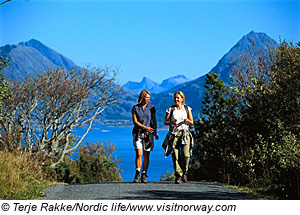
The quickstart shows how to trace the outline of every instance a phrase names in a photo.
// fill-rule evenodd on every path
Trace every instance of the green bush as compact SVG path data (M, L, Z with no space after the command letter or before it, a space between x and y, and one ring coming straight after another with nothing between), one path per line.
M104 145L103 143L94 144L90 145L89 143L79 149L79 154L80 158L76 162L79 171L78 173L83 183L84 182L90 182L113 181L120 181L122 180L120 176L119 166L120 162L117 158L112 156L112 154L115 150L115 145L110 142Z
M106 144L100 143L92 144L88 143L85 145L80 147L76 152L79 156L79 158L75 160L71 160L70 158L65 159L64 162L62 162L55 168L56 180L66 183L88 183L92 182L115 181L122 181L119 168L120 160L111 154L116 150L114 144L110 143Z
M255 50L256 55L252 55L248 52L236 59L231 73L232 77L232 88L227 87L215 74L208 74L205 86L207 90L203 101L202 118L195 123L195 143L194 154L191 171L193 179L200 180L209 180L238 185L247 185L259 192L285 199L300 199L300 123L300 43L295 44L283 42L276 49L262 50Z

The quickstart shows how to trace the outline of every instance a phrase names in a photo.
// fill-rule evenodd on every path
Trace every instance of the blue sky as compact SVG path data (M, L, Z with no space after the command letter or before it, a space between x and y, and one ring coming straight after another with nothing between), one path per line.
M124 84L128 81L140 81L145 76L157 82L176 75L182 74L192 79L198 78L208 72L214 67L221 58L227 52L245 35L252 31L265 33L278 42L283 39L299 43L300 29L300 0L223 0L173 1L167 0L133 1L49 0L31 0L27 2L23 0L14 0L0 7L0 46L8 44L14 44L34 38L74 61L77 65L82 66L89 65L102 67L106 65L120 67L121 73L117 76L120 83Z

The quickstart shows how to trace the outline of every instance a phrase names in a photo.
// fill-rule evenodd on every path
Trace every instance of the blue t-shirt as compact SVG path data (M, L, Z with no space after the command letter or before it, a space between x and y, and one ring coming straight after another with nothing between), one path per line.
M135 113L137 118L137 121L144 125L148 127L150 127L151 123L151 115L155 113L156 111L154 106L148 103L144 110L141 104L136 104L138 105L134 105L132 109L132 113Z

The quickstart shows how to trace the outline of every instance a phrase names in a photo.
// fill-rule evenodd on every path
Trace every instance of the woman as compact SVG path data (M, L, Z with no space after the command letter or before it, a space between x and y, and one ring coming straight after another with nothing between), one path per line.
M134 178L134 182L137 183L141 180L142 183L147 183L146 179L147 175L146 175L149 164L150 151L152 151L154 146L154 135L157 140L158 138L157 132L156 111L153 105L149 104L150 100L150 92L146 90L142 90L140 94L138 100L138 104L134 105L132 109L132 118L134 126L132 133L133 135L133 143L136 153L135 161L136 167L136 173ZM142 154L143 156L143 165L142 178L141 176Z
M163 147L166 151L165 156L167 156L172 152L172 157L175 174L175 183L180 184L187 181L188 167L191 154L191 150L194 144L192 135L189 130L189 126L194 124L191 108L185 105L185 97L183 92L179 91L174 94L174 103L176 104L170 107L166 110L165 122L164 120L165 125L169 125L169 132L163 143Z

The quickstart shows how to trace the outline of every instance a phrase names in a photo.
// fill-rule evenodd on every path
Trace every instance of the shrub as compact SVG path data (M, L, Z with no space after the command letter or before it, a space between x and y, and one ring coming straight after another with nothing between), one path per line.
M248 52L237 60L231 72L233 84L231 90L227 91L223 83L212 74L207 74L206 87L207 91L204 98L202 111L203 117L195 125L195 143L193 163L191 170L194 179L201 180L206 179L238 185L249 185L257 191L289 199L300 199L300 124L300 43L294 44L283 42L275 49L256 51L257 55L252 55Z
M119 168L120 160L119 160L111 154L115 151L115 146L110 141L108 144L98 143L92 144L88 143L84 146L80 146L76 152L79 156L79 158L75 160L72 160L69 158L66 159L58 165L55 169L56 176L56 180L67 183L88 183L92 182L115 181L122 181Z
M171 172L168 170L162 175L160 180L163 181L174 181L175 179L175 174L174 172L175 171Z
M41 196L46 188L50 183L45 180L44 173L41 168L41 164L38 160L32 159L28 152L22 152L18 151L10 152L4 150L0 152L0 199L6 200L11 199L35 199Z

